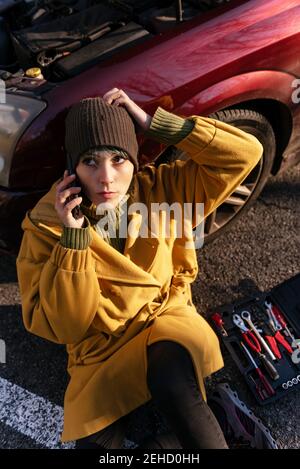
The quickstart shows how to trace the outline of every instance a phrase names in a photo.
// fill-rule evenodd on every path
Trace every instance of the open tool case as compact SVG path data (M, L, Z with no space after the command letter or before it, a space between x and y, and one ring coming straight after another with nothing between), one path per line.
M238 367L259 404L264 405L279 399L295 389L300 389L300 341L296 340L300 338L300 274L297 275L278 285L268 292L258 292L256 296L237 301L231 304L221 306L210 315L213 326ZM254 329L261 330L260 334L272 353L267 352ZM236 323L241 325L240 318L242 322L242 326L246 326L247 332L242 332ZM254 328L243 317L249 318L249 312ZM257 352L257 342L261 352L265 358ZM256 369L255 364L260 368Z

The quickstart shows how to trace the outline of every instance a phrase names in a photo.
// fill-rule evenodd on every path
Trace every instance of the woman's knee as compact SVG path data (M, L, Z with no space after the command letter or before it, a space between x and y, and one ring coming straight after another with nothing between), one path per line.
M147 381L152 397L159 397L161 399L168 399L181 394L186 393L187 389L196 385L196 379L193 362L189 352L186 348L177 342L169 341L160 341L149 346L147 352L148 358Z

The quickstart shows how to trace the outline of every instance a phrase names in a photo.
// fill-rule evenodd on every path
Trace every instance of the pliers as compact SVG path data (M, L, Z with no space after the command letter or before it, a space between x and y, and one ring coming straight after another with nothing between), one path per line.
M243 320L238 314L233 314L232 319L235 325L240 329L242 336L245 341L249 346L251 349L257 352L261 352L261 348L260 343L254 333L251 331L249 329L245 324Z
M265 323L263 327L267 327L267 329L265 337L271 348L276 358L281 359L282 356L277 344L277 342L281 344L289 354L294 353L290 345L279 330L283 328L281 326L278 322L272 311L271 304L266 302L265 301L266 311L268 316L268 320L267 324Z
M266 370L273 380L279 379L279 375L276 369L270 361L266 357L262 352L261 344L258 339L251 330L249 330L241 316L235 313L232 317L234 323L240 330L243 338L250 348L254 351L259 355L260 359Z

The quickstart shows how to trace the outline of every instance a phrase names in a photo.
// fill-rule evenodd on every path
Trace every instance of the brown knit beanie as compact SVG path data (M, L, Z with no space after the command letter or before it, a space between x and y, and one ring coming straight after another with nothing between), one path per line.
M101 97L85 98L72 106L67 115L65 123L65 149L71 158L74 169L78 163L80 155L87 151L100 146L111 146L119 148L126 151L132 162L135 166L135 170L138 171L138 145L136 137L134 124L132 119L127 111L124 107L107 104Z

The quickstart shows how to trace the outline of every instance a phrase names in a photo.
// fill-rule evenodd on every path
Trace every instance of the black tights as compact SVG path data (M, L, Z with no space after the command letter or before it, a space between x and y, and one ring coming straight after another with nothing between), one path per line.
M160 341L149 346L147 350L148 361L147 378L147 383L154 402L157 407L165 417L173 433L166 436L167 448L179 449L180 447L186 449L226 449L227 445L220 427L213 413L203 399L199 389L192 360L188 351L178 343L170 341ZM116 449L121 447L125 434L125 416L102 430L85 438L77 440L76 447L81 448ZM150 443L142 446L144 448L160 448Z

